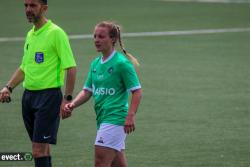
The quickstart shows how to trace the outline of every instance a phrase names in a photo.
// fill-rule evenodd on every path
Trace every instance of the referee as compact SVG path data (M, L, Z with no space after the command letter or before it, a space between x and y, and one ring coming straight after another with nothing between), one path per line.
M45 14L48 8L47 0L24 0L24 3L26 15L29 22L34 24L33 28L28 32L24 47L24 55L20 66L12 76L5 87L0 92L0 102L10 102L11 100L10 95L13 89L22 82L25 89L22 98L22 113L25 126L30 138L32 142L32 151L35 162L35 167L51 167L50 144L56 144L57 134L60 118L60 111L63 112L64 105L68 103L72 100L72 95L74 87L76 75L76 65L67 35L63 30L45 17ZM66 82L64 96L62 95L61 88L64 83L64 79ZM63 78L66 71L66 79Z

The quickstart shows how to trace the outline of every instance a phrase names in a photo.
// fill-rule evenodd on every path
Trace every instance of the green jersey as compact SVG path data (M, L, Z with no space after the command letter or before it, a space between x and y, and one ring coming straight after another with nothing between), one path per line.
M117 125L124 125L125 121L128 111L128 96L129 92L141 88L141 86L132 63L122 54L120 52L114 51L108 58L106 61L102 62L102 55L93 60L88 75L88 77L84 85L84 89L91 91L94 98L95 104L94 106L96 114L97 125L98 129L101 123L109 123Z
M69 42L68 38L65 32L61 28L51 22L49 19L48 22L39 29L35 31L34 27L28 32L25 43L24 48L24 54L22 62L20 69L25 73L25 78L23 84L24 87L29 90L40 90L48 88L61 87L64 83L64 70L70 67L77 66L76 65Z

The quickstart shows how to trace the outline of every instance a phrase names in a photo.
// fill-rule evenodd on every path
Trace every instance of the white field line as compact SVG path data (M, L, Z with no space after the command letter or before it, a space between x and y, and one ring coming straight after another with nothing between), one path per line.
M190 2L205 3L225 3L229 4L238 3L242 4L243 3L250 3L250 0L162 0L160 1L171 2Z
M125 37L146 37L165 36L174 36L187 35L206 34L228 33L245 32L250 32L250 28L229 28L225 29L208 29L192 30L188 30L170 31L152 32L141 32L127 33L123 33L122 36ZM23 37L0 37L0 42L13 42L24 41L25 38ZM69 38L74 40L75 39L92 39L94 35L90 34L84 34L82 35L69 35Z

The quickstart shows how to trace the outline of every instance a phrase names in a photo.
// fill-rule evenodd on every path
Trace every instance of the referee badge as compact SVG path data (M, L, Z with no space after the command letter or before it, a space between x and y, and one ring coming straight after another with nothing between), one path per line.
M44 62L44 53L42 52L36 52L35 55L35 60L37 63L41 63Z

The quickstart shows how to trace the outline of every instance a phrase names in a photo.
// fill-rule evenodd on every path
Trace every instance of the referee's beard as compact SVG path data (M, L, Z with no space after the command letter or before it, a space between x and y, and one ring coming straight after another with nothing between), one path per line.
M41 18L41 16L39 15L35 16L34 14L26 13L26 16L29 22L34 24L39 22Z

